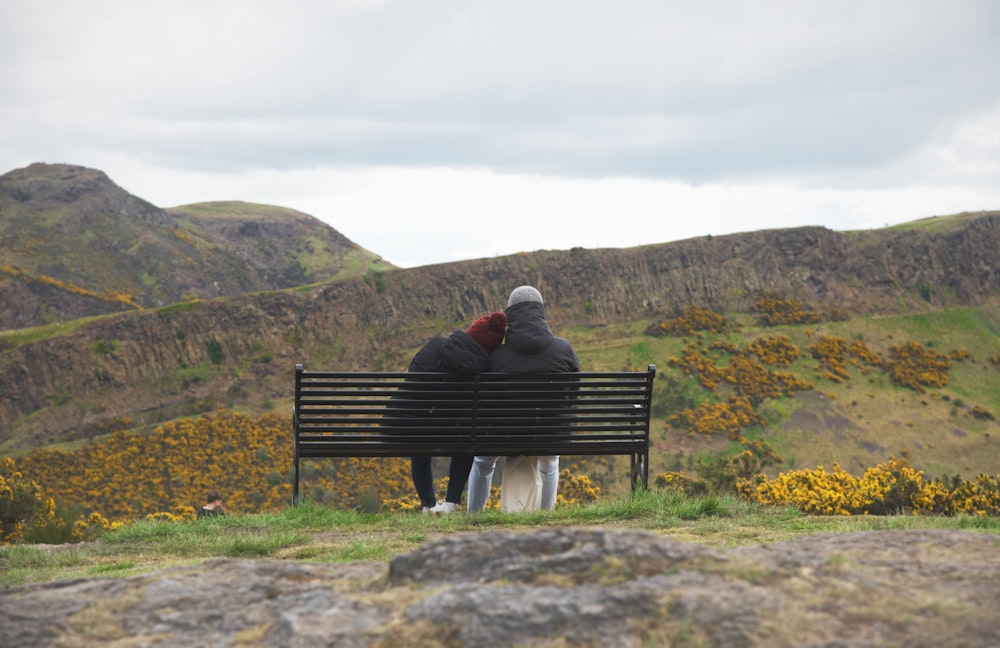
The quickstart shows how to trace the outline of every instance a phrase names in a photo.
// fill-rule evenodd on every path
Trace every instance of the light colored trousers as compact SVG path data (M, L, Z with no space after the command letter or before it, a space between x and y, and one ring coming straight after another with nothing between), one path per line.
M476 456L469 477L467 511L472 512L478 512L483 510L489 497L495 468L499 457L493 456ZM559 470L559 455L554 456L538 456L539 473L542 481L541 498L541 510L554 510L558 488Z

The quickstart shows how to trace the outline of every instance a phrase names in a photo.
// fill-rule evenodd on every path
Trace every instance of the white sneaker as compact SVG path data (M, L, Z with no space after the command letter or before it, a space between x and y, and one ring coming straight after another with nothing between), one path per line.
M437 504L433 507L425 507L427 506L422 507L422 514L425 514L424 515L433 513L435 509L437 509L440 505L441 504Z
M455 503L444 501L436 504L429 512L435 515L445 515L453 513L457 509L457 505Z

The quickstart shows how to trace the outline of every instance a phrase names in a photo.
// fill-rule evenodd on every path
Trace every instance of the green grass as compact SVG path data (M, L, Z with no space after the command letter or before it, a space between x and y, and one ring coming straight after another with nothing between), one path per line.
M939 233L953 231L957 229L966 222L978 219L995 212L981 211L977 212L963 212L958 214L937 216L932 216L891 226L885 229L896 231L924 230L933 233Z
M725 397L710 393L668 363L671 356L678 356L687 343L697 341L699 348L708 348L714 341L723 340L742 346L759 336L788 335L800 351L800 358L787 370L814 385L814 391L797 397L766 401L759 409L767 423L764 438L786 462L773 471L809 466L838 464L857 474L891 458L905 456L929 477L959 474L969 480L981 472L993 474L1000 459L1000 443L996 442L995 424L976 421L967 414L974 404L1000 415L1000 378L988 357L998 353L997 336L1000 331L1000 307L968 307L913 314L855 317L847 321L826 321L809 325L759 327L750 313L728 313L725 319L744 323L739 333L685 338L644 336L648 321L589 328L573 327L560 332L574 343L585 370L619 370L628 364L641 368L650 362L657 366L651 436L667 449L711 442L707 439L687 439L665 429L665 420L674 410ZM884 357L891 346L916 341L946 355L953 350L969 350L974 358L952 364L948 386L921 394L895 385L881 369L863 375L859 367L849 367L850 379L838 384L824 377L807 349L823 335L863 341ZM797 414L808 415L815 423L806 427L795 422ZM651 464L654 473L664 468L655 451ZM965 406L953 413L956 398Z
M82 328L90 322L102 318L118 316L114 314L81 318L65 322L60 322L19 329L13 329L0 331L0 349L12 349L31 342L54 338L72 333Z
M426 542L454 533L480 533L548 527L592 527L642 530L683 541L721 547L780 542L809 534L921 528L964 529L1000 535L1000 519L989 518L893 516L809 517L790 507L761 507L730 496L687 497L672 493L649 491L588 505L560 507L553 511L507 514L492 510L477 514L458 513L444 517L432 517L414 513L366 513L336 510L308 502L276 512L180 522L137 521L102 535L97 541L75 545L0 546L0 586L50 582L83 577L118 577L140 574L171 566L193 564L218 557L326 562L387 561Z
M308 219L308 215L286 207L242 201L210 201L190 204L168 208L167 211L182 217L188 215L203 218L244 220L253 219L274 222L291 223L298 222ZM187 219L181 218L181 222L190 227L199 223L190 223Z

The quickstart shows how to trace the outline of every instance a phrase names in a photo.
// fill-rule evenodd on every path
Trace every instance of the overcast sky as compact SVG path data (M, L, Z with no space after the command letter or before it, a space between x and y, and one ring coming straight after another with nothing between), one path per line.
M285 206L311 214L392 263L407 267L544 249L622 247L778 227L822 225L838 230L864 229L962 211L1000 209L1000 2L953 0L849 1L475 0L238 0L0 0L0 174L36 162L77 164L102 170L124 189L161 207L213 200L239 200Z

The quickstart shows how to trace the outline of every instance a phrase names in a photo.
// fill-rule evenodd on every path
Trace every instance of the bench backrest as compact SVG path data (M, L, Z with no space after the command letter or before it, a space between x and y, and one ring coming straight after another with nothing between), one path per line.
M654 365L643 372L589 372L548 374L483 373L472 378L438 373L308 371L296 364L294 424L296 475L301 457L502 455L531 454L541 455L562 454L597 455L632 454L634 462L648 468L648 450Z
M643 372L590 372L551 374L484 373L470 378L436 373L307 371L297 364L295 395L295 430L297 436L372 435L373 440L392 442L398 434L413 437L461 435L476 441L488 436L527 437L549 434L648 434L654 366Z

